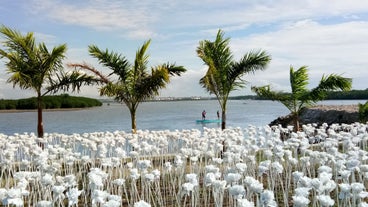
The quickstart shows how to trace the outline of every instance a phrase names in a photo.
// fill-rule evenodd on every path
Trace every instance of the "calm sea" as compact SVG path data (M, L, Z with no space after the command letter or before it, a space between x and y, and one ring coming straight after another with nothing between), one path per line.
M217 100L211 100L209 101L183 101L161 102L145 102L140 105L137 112L137 128L143 130L172 130L195 129L201 129L205 127L211 128L220 127L219 123L197 124L195 120L201 119L201 111L206 110L208 119L216 119L216 112L220 109ZM66 134L92 132L100 132L121 130L129 132L131 128L130 114L125 105L114 103L109 105L105 104L101 107L96 108L72 111L47 111L43 112L44 124L45 133L62 133ZM279 116L287 115L289 112L284 106L277 102L254 100L228 100L227 121L227 127L246 127L250 125L261 126L266 125ZM0 113L0 133L11 135L15 133L26 133L36 132L37 116L37 112L20 112L18 113ZM355 101L328 101L322 103L324 104L348 104L365 103L365 100Z

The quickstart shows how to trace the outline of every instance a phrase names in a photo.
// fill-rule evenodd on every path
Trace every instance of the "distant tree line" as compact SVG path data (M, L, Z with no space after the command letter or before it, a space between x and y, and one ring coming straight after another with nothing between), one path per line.
M326 93L325 101L326 100L361 100L368 99L368 89L364 89L366 90L360 90L342 91L330 91ZM252 96L239 96L235 98L238 99L252 99ZM253 99L262 100L267 100L269 99L265 97L253 96ZM285 93L286 96L289 93Z
M72 108L82 108L100 106L102 105L102 102L96 99L89 98L85 97L79 97L71 96L67 94L61 94L63 95L47 96L43 96L43 108L46 109ZM30 109L37 109L37 100L36 96L31 98L12 100L0 99L0 110L13 109L23 110Z
M329 92L327 93L327 97L326 99L332 100L336 99L337 100L345 99L347 100L360 99L365 100L363 99L368 99L368 89L364 89L366 90L360 90L342 91L335 91Z

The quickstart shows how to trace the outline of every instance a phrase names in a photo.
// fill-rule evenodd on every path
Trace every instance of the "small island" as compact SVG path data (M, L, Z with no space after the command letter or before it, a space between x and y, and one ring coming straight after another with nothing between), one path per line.
M84 97L71 96L68 94L60 94L62 95L47 96L43 97L43 109L67 109L84 108L102 106L102 102L96 99ZM37 109L37 99L35 96L30 98L13 100L11 99L0 99L0 110L33 110Z

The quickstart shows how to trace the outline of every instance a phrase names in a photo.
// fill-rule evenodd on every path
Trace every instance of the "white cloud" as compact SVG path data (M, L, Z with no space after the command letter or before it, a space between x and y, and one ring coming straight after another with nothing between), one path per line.
M88 55L87 45L90 41L99 46L103 45L126 56L131 61L135 51L142 44L135 40L152 38L150 63L154 65L169 61L185 66L189 71L181 77L175 78L161 94L165 96L172 96L178 94L208 95L199 85L198 81L205 72L203 64L197 56L195 50L200 40L208 39L213 40L219 28L223 29L226 36L231 38L231 47L237 59L247 51L259 48L267 50L274 58L266 71L245 77L249 85L270 84L282 90L288 89L289 68L290 64L297 68L303 65L309 65L312 88L316 84L323 74L335 73L344 75L353 78L353 87L360 89L367 88L365 79L368 75L368 71L364 68L367 63L365 51L368 51L368 45L364 44L368 35L368 24L367 19L368 1L353 0L349 1L341 0L303 0L299 1L291 0L272 1L268 0L252 0L248 1L238 0L231 1L219 0L180 0L176 1L168 0L158 1L148 0L142 1L128 0L124 1L114 0L62 1L34 0L23 4L22 8L17 8L22 4L17 4L16 10L26 8L29 19L35 18L43 21L37 24L32 22L38 32L37 36L42 41L53 44L59 40L65 41L69 45L67 62L81 62L85 61L94 66L98 67L97 61ZM58 31L68 30L69 35L77 34L71 40L69 36L58 36ZM7 18L19 25L25 21L17 16ZM237 95L250 90L246 89L236 92ZM44 34L50 30L50 35ZM41 24L45 27L40 29Z
M305 65L309 66L309 72L311 80L311 84L317 84L323 74L335 73L354 78L357 82L361 82L363 78L368 76L368 71L364 67L368 64L368 60L364 51L368 51L368 45L363 43L368 34L368 22L351 22L329 25L323 25L317 22L309 20L302 20L280 28L280 30L252 36L244 38L232 39L232 47L237 53L244 52L244 44L248 48L262 48L269 52L273 58L269 67L265 72L259 75L264 79L268 79L276 85L282 82L287 83L289 66L292 65L296 68Z

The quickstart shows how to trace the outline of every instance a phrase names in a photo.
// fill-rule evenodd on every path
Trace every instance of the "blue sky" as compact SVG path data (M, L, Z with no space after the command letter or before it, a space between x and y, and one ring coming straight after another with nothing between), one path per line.
M214 40L218 29L222 29L227 37L231 38L230 46L236 60L251 50L264 49L272 55L272 61L264 71L242 77L249 82L246 88L234 92L230 95L246 95L251 94L249 87L269 84L276 90L289 91L289 69L291 65L296 69L306 64L309 68L311 88L316 86L323 75L334 73L353 78L353 89L368 89L368 1L352 0L245 0L163 0L157 1L149 0L3 0L0 3L0 23L23 32L34 32L37 40L45 42L49 48L66 42L68 49L66 63L89 63L105 73L109 72L88 55L88 45L94 44L103 49L107 48L119 53L133 61L136 50L148 39L152 40L149 52L151 66L167 62L174 62L187 68L188 72L181 77L173 79L166 89L162 90L160 96L174 96L178 97L195 96L209 96L198 84L199 79L205 74L207 68L197 56L195 51L200 40ZM16 98L34 96L34 91L22 91L6 83L7 77L4 60L0 60L0 98ZM84 87L79 95L98 97L98 87Z

